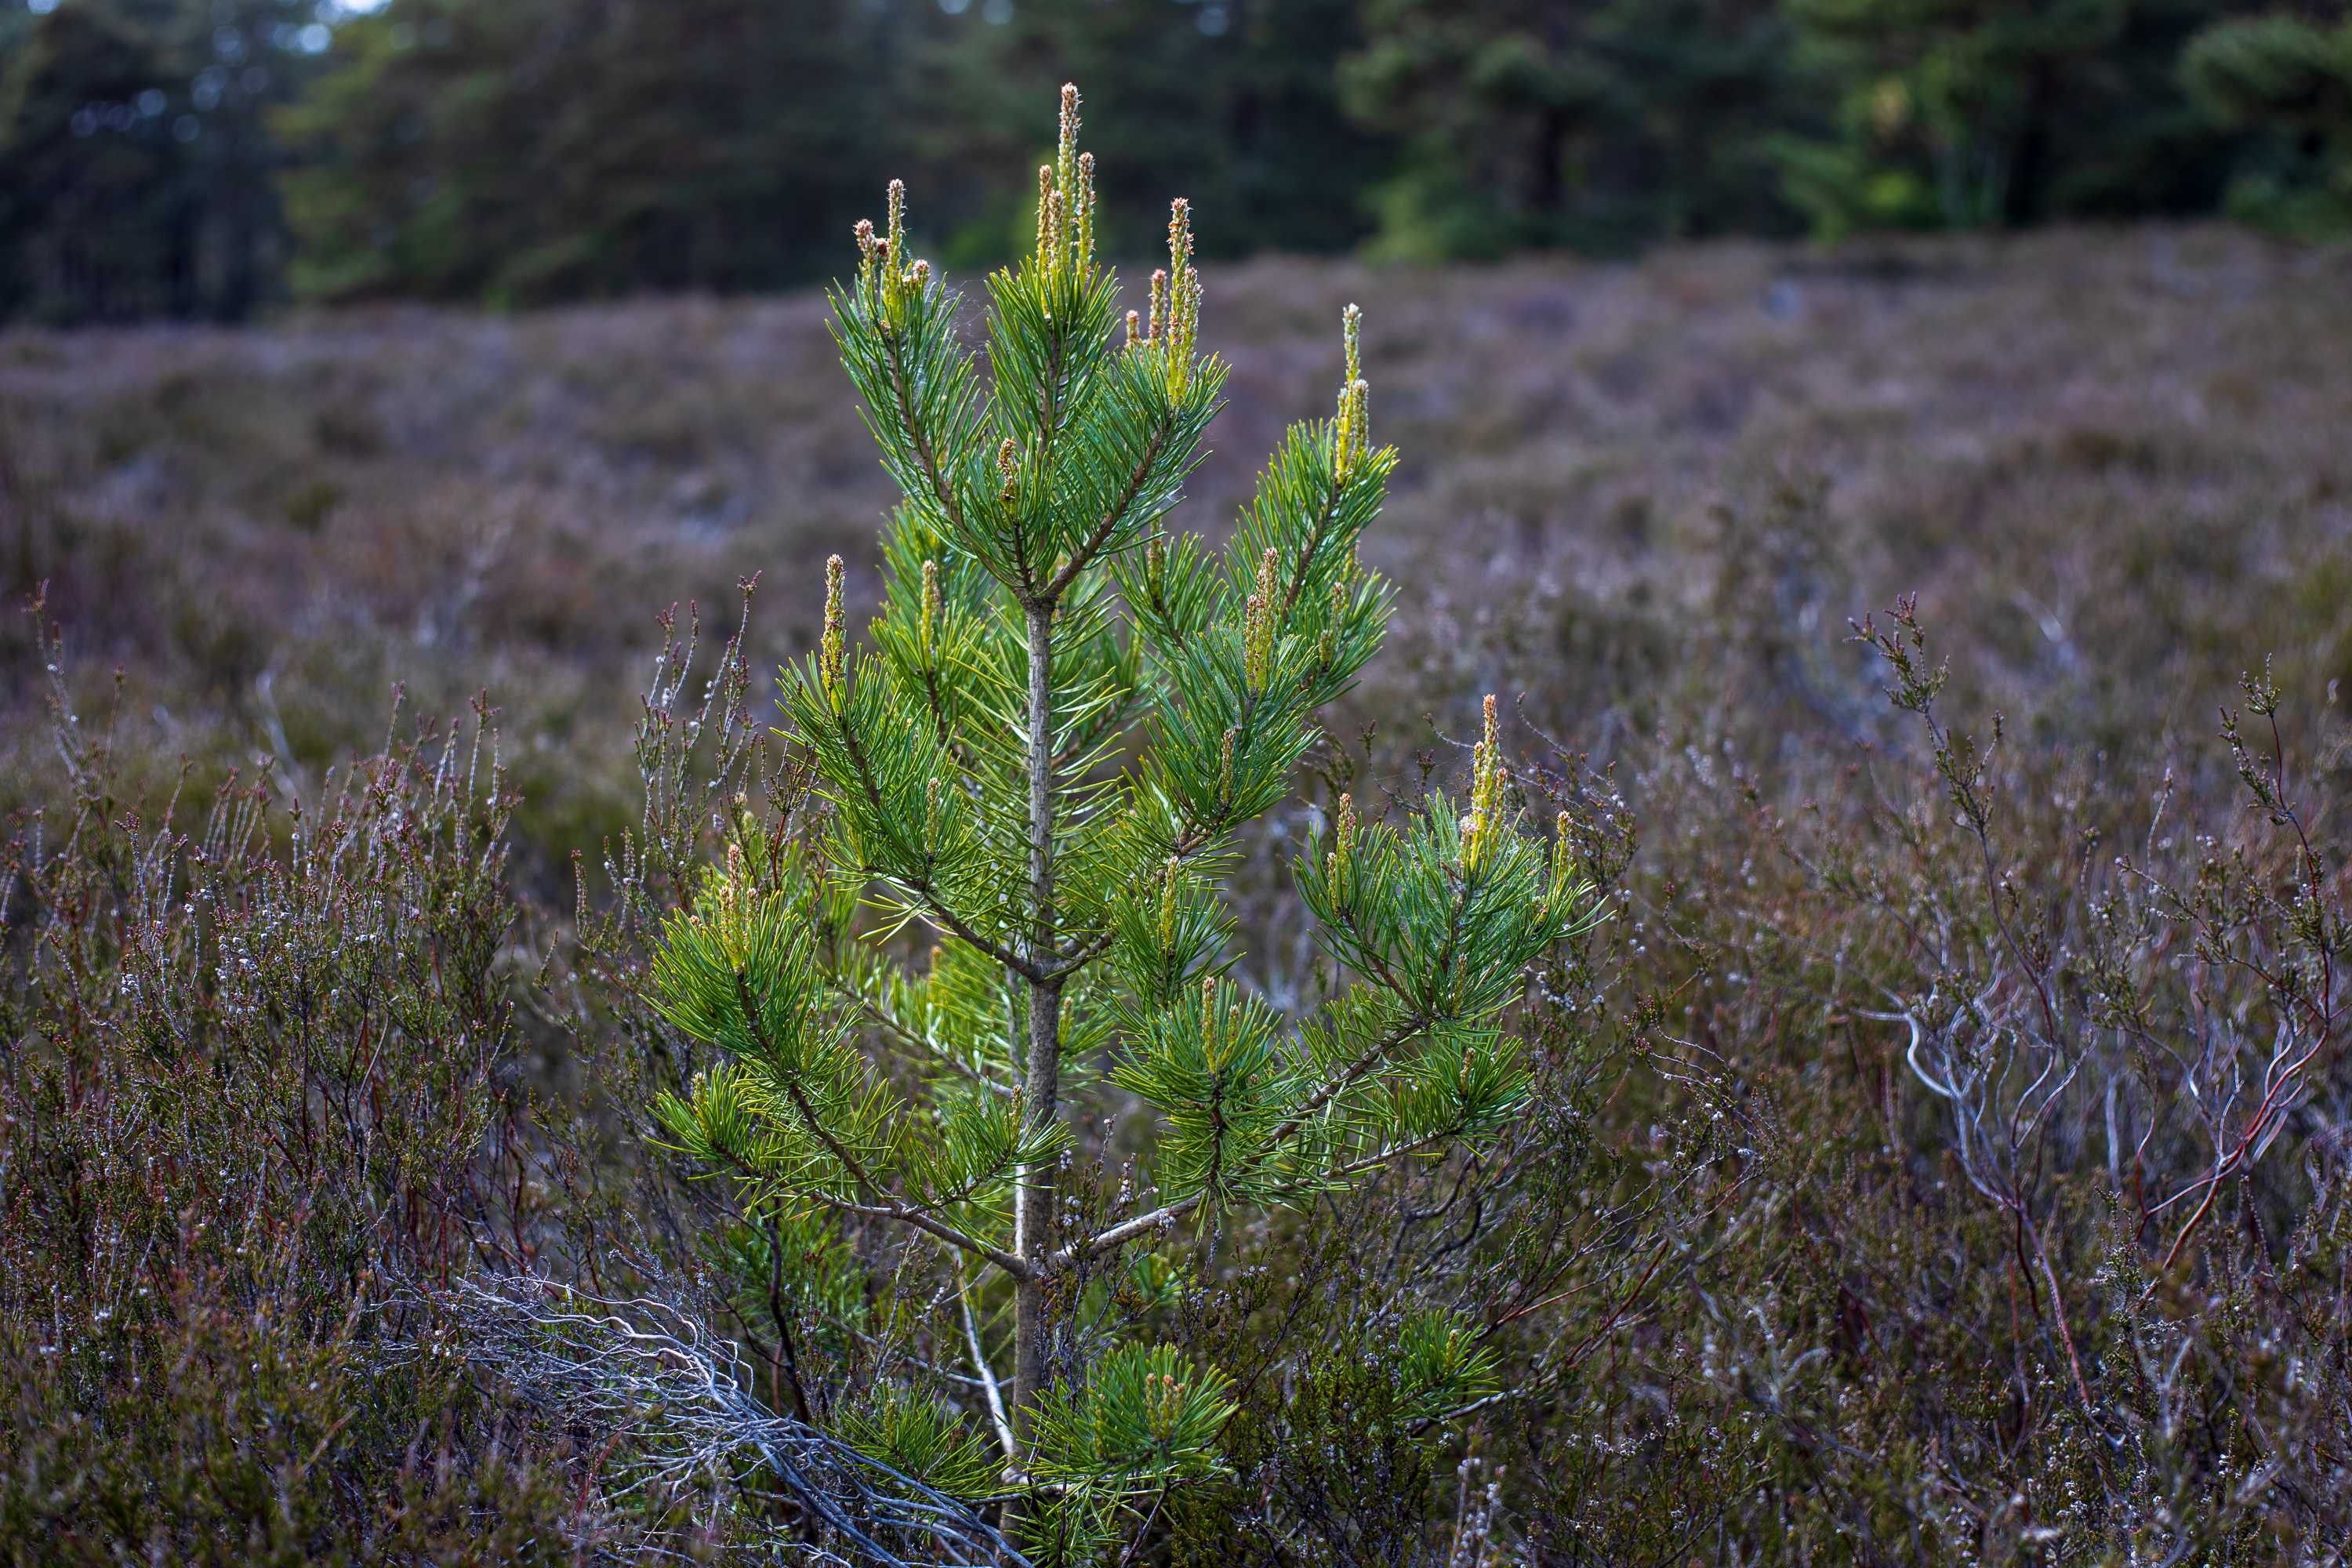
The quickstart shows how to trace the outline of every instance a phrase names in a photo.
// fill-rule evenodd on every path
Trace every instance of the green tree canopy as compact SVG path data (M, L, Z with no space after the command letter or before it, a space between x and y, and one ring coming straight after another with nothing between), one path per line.
M2183 76L2200 100L2219 121L2232 127L2257 128L2269 133L2231 182L2228 205L2241 216L2288 232L2314 235L2337 234L2352 227L2352 16L2328 23L2291 11L2219 23L2198 35L2182 55Z
M886 29L867 12L819 0L686 0L656 5L615 5L572 0L396 0L340 29L332 69L276 126L301 163L285 182L289 218L300 246L292 278L298 292L331 299L386 294L528 303L642 288L735 289L782 286L815 277L824 245L848 229L852 192L870 187L895 126Z
M1779 143L1791 196L1811 215L1817 231L1832 234L1875 225L1982 228L2010 217L2020 188L2019 165L2049 112L2066 66L2099 52L2120 34L2126 10L2125 0L1782 0L1795 31L1798 60L1835 99L1835 141L1786 137Z
M862 192L897 170L923 190L920 242L950 272L981 272L1024 249L1032 196L1018 171L1053 145L1040 103L1072 76L1133 108L1097 146L1104 252L1137 258L1153 247L1159 193L1180 189L1196 202L1203 255L1370 248L1389 259L1491 257L1551 245L1611 254L1679 237L2021 225L2087 216L2230 211L2293 232L2326 233L2337 222L2341 118L2312 85L2337 79L2336 25L2294 13L2247 19L2237 0L397 0L365 15L285 0L72 0L40 16L0 0L0 314L60 321L157 314L237 317L289 294L331 300L375 296L528 304L646 290L782 289L825 279Z
M1772 5L1755 0L1610 0L1597 6L1526 0L1464 6L1435 0L1372 0L1365 8L1367 43L1339 65L1346 104L1360 120L1396 133L1405 149L1401 163L1369 193L1381 218L1380 250L1394 257L1496 256L1530 244L1619 249L1655 237L1786 228L1759 140L1784 113L1784 29Z
M1327 252L1349 247L1371 226L1362 193L1390 162L1389 139L1348 120L1339 101L1335 61L1360 37L1355 0L1020 0L1000 26L977 4L923 29L921 99L909 114L924 186L942 191L944 261L954 267L996 264L1022 253L1034 195L1025 180L1009 175L1050 148L1050 121L1037 111L1065 79L1087 80L1098 99L1123 106L1116 124L1103 128L1096 148L1102 204L1097 218L1106 255L1140 258L1157 249L1167 193L1181 191L1194 202L1203 255L1230 257L1264 249Z
M268 1L199 8L175 0L78 0L37 16L0 15L0 320L17 317L63 323L161 316L238 318L273 292L278 256L273 171L276 151L258 121L262 107L298 89L309 66L296 9Z

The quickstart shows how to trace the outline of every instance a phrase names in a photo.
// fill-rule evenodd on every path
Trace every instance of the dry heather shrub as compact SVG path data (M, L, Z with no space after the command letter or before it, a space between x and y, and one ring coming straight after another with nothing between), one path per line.
M186 329L60 334L16 330L0 338L0 588L12 605L44 590L84 670L124 666L127 721L116 751L125 778L162 793L190 756L199 793L264 755L310 793L326 769L380 743L384 708L395 682L425 711L457 711L486 686L498 693L509 777L522 800L509 826L520 884L547 898L569 894L568 855L619 831L631 816L626 715L664 605L695 602L724 616L740 575L787 573L867 534L884 491L871 463L847 459L862 439L854 409L831 392L832 356L816 300L715 302L688 300L503 321L402 310L302 320L256 331ZM0 636L11 724L0 731L0 797L19 805L67 792L49 759L39 712L45 691L28 633L11 617ZM763 629L763 663L802 652L814 630L780 616Z
M2215 740L2151 769L2065 746L2020 744L1996 715L1960 729L1908 605L1855 634L1878 664L1892 725L1753 762L1755 728L1786 723L1785 710L1678 711L1618 742L1644 837L1601 964L1606 1003L1580 1016L1572 988L1554 987L1555 1027L1583 1017L1614 1080L1573 1161L1528 1132L1529 1164L1465 1173L1462 1219L1479 1263L1449 1288L1510 1347L1504 1400L1470 1443L1502 1469L1515 1538L1539 1562L2337 1562L2352 1523L2352 1390L2339 1352L2352 1261L2346 1153L2344 739L2337 727L2302 728L2266 676L2250 676ZM1605 1249L1527 1249L1530 1214L1622 1218ZM1743 689L1808 698L1775 637L1717 666ZM1573 774L1555 762L1530 786Z
M1521 689L1530 791L1605 768L1640 828L1617 922L1595 953L1600 1001L1549 988L1591 1062L1590 1117L1567 1146L1540 1135L1460 1180L1453 1240L1478 1262L1458 1279L1350 1215L1381 1269L1493 1324L1509 1392L1466 1439L1479 1463L1503 1471L1501 1534L1538 1562L2337 1561L2347 1537L2343 998L2344 790L2340 470L2321 433L2349 388L2281 335L2342 341L2336 304L2179 276L2180 299L2224 291L2237 331L2192 345L2168 336L2176 304L2127 288L2120 244L2112 299L1960 377L1968 332L1936 345L1896 328L1899 293L1947 321L2012 327L2039 311L1978 279L1876 289L1805 279L1806 314L1858 313L1878 334L1829 340L1780 376L1820 394L1719 448L1711 488L1660 477L1677 458L1632 455L1603 409L1573 436L1447 470L1399 504L1432 528L1402 645L1355 720L1436 715L1428 748L1409 730L1368 764L1391 781L1454 766L1473 691ZM1202 1539L1254 1515L1286 1544L1306 1517L1335 1563L1400 1511L1443 1546L1444 1449L1426 1450L1414 1502L1299 1426ZM1916 583L1957 651L1943 691L1916 642L1850 641L1844 618ZM1506 405L1579 384L1496 346L1461 395ZM1564 1212L1609 1240L1553 1274L1524 1256L1528 1215ZM1838 370L1892 364L1874 410ZM2107 264L2078 261L2032 286L2078 291ZM1378 1328L1334 1337L1358 1365ZM1300 1488L1292 1520L1254 1503ZM1286 1274L1289 1237L1257 1256Z
M665 639L664 669L637 731L649 800L624 858L631 891L607 918L580 913L588 958L564 971L542 966L505 872L514 796L485 703L461 730L425 725L322 780L322 797L278 810L277 782L228 780L201 809L125 795L112 731L75 713L54 627L39 624L60 759L74 793L59 811L20 814L5 846L9 950L0 1089L0 1555L11 1563L619 1563L794 1549L806 1563L859 1561L858 1543L993 1537L964 1511L881 1472L851 1447L768 1409L735 1339L712 1333L708 1204L625 1157L667 1061L628 993L595 969L647 898L666 898L698 851L712 780L738 781L747 759L742 650L730 647L699 710L687 695L693 639Z
M110 731L71 711L61 673L52 683L57 742L74 794L58 810L18 815L5 844L8 965L0 1084L0 1345L8 1414L0 1426L0 1552L11 1562L567 1562L613 1528L591 1502L593 1465L568 1433L453 1358L384 1367L381 1347L429 1331L388 1305L393 1281L513 1265L537 1249L552 1158L531 1124L507 959L517 911L504 883L502 834L513 805L488 732L420 731L329 781L324 799L284 820L268 780L226 782L202 810L121 794ZM45 624L37 646L55 666L63 658Z

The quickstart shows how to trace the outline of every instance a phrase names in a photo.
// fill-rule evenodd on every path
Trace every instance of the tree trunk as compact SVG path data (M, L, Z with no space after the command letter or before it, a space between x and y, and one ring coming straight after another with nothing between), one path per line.
M1034 920L1027 950L1033 967L1052 963L1057 932L1054 896L1053 730L1051 710L1051 636L1054 610L1050 603L1029 605L1029 867ZM1024 1088L1027 1118L1033 1127L1049 1125L1057 1114L1062 979L1030 980ZM1049 1281L1034 1275L1015 1284L1015 1368L1013 1418L1025 1463L1034 1406L1047 1382ZM1051 1253L1057 1167L1050 1163L1026 1168L1021 1173L1016 1198L1013 1253L1025 1261L1036 1263Z

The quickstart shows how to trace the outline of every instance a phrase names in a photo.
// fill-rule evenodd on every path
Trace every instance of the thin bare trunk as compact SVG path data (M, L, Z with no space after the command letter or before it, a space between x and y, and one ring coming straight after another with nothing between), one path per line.
M1054 901L1051 641L1054 608L1049 603L1028 607L1029 686L1030 879L1034 910L1029 955L1034 968L1050 964L1056 934ZM1029 982L1024 1091L1031 1125L1047 1125L1057 1115L1062 978ZM1013 1421L1025 1451L1032 1411L1047 1381L1047 1281L1040 1268L1016 1283ZM1056 1171L1052 1163L1025 1168L1017 1193L1013 1252L1025 1262L1041 1263L1051 1252Z

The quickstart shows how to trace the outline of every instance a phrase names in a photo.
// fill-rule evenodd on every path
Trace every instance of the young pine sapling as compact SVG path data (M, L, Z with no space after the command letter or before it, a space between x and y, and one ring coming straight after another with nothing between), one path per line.
M1525 1103L1527 1078L1502 1020L1531 963L1588 915L1591 900L1567 857L1517 823L1490 697L1467 802L1433 794L1395 825L1360 815L1347 795L1295 860L1296 887L1344 982L1329 1000L1294 1018L1232 980L1234 923L1217 892L1243 826L1286 798L1324 705L1344 693L1380 646L1393 595L1358 558L1396 458L1370 443L1354 307L1345 314L1347 371L1334 417L1292 427L1224 552L1162 529L1201 451L1226 367L1196 349L1202 294L1184 201L1173 203L1168 267L1153 275L1148 310L1119 313L1115 277L1097 260L1092 156L1076 151L1077 93L1063 89L1058 158L1041 172L1034 254L988 279L987 376L956 331L958 297L908 254L902 185L891 184L886 233L861 223L856 281L835 297L835 337L902 499L883 536L885 600L863 648L849 643L842 563L829 563L822 647L781 680L786 735L815 780L814 837L741 814L722 865L666 928L654 978L667 1019L724 1057L661 1111L678 1146L739 1180L749 1206L796 1215L818 1206L922 1232L959 1259L959 1277L1013 1297L1010 1390L1001 1394L977 1326L968 1335L1015 1488L1117 1496L1211 1465L1229 1405L1216 1370L1186 1366L1172 1345L1081 1346L1071 1288L1236 1208L1294 1205L1355 1184L1398 1155L1488 1135ZM1057 1201L1073 1106L1116 1092L1150 1110L1153 1193L1088 1229ZM1485 1375L1468 1334L1424 1323L1404 1347L1436 1389ZM910 969L895 937L919 923L939 942Z

